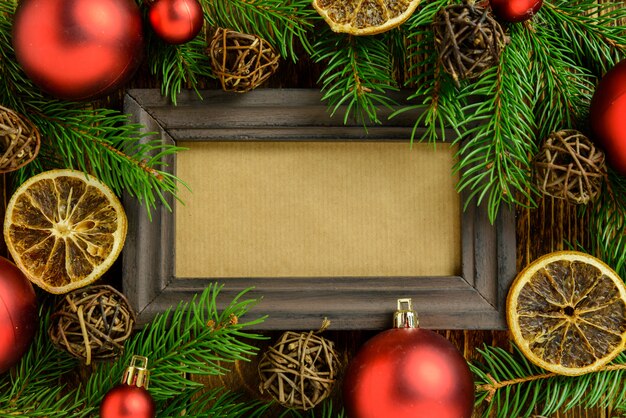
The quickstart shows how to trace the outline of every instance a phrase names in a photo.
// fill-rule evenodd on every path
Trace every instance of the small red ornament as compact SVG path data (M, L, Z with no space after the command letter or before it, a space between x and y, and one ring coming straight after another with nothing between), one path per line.
M181 44L189 41L195 37L199 33L202 28L204 20L203 11L200 3L196 0L155 0L150 7L149 12L149 20L151 25L155 32L161 39L170 44Z
M411 299L398 299L398 312L394 315L394 328L383 332L367 341L349 365L344 382L344 403L349 418L471 418L474 401L474 382L468 366L464 358L450 342L435 332L418 328L416 314L411 309ZM406 309L400 309L406 303Z
M609 165L621 175L626 176L626 67L626 60L619 63L606 73L599 83L591 101L590 110L590 121L593 135L591 139L603 148Z
M16 10L13 29L13 44L17 59L29 78L43 90L61 99L86 100L103 96L122 86L132 75L140 63L143 45L142 21L138 6L133 0L22 0Z
M27 278L15 265L5 258L0 257L0 374L5 372L20 360L29 347L38 327L38 312L35 293L31 283Z
M542 6L544 0L489 0L491 8L495 16L500 20L511 23L521 22L532 18L539 10Z
M133 356L130 366L126 370L122 379L122 383L116 386L106 394L100 406L100 414L101 418L151 418L155 417L155 405L153 400L147 389L149 378L149 372L147 369L148 358L141 356ZM142 362L142 366L136 366L137 362Z

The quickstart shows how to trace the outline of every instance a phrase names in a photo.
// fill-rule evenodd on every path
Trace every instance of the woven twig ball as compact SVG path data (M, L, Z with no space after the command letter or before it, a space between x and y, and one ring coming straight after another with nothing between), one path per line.
M278 403L289 408L306 410L314 407L329 396L334 386L339 367L339 358L334 348L334 343L322 337L312 331L307 333L289 332L282 334L277 343L264 353L258 367L261 382L259 388L262 393L268 392Z
M439 10L434 19L433 26L436 47L439 61L445 71L451 75L455 82L459 85L459 80L476 78L486 70L498 64L499 58L507 42L504 31L488 10L470 3L471 4L453 4Z
M90 364L93 359L100 359L115 358L122 353L124 343L131 335L135 321L135 315L125 296L109 285L96 285L72 291L65 296L51 316L51 322L49 328L49 334L52 341L57 347L64 349L74 356L84 360L86 364Z
M247 34L228 29L218 28L210 42L208 52L210 56L213 71L220 80L223 90L244 93L256 88L268 79L277 69L280 56L269 43L255 35Z
M10 172L18 169L24 166L30 162L37 156L40 146L40 134L37 128L30 120L10 109L0 106L0 173Z
M533 161L536 182L540 191L547 195L566 200L575 204L585 204L596 197L600 191L606 175L605 155L582 133L575 130L562 130L551 134L543 141L539 152L535 157Z

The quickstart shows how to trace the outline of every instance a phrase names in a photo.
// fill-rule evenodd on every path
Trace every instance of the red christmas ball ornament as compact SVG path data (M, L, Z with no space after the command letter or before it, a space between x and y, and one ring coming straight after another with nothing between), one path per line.
M602 147L605 152L608 164L620 174L626 177L626 67L626 60L619 63L606 73L599 83L592 98L590 108L590 121L592 132L592 140Z
M349 418L470 418L473 412L474 396L474 384L472 375L464 358L450 342L435 332L418 328L416 314L411 309L411 299L398 299L398 312L394 315L394 328L383 332L368 340L350 363L344 381L344 403ZM406 309L400 309L406 304Z
M35 293L31 283L27 278L15 265L5 258L0 257L0 373L4 373L20 360L29 347L37 330L38 319L38 312Z
M189 41L195 37L199 33L202 28L204 20L202 8L198 0L157 0L150 6L149 13L149 21L156 34L164 41L171 44L181 44Z
M141 356L133 356L130 366L126 370L122 379L122 383L116 386L106 394L100 406L100 414L101 418L151 418L155 417L155 405L153 400L147 389L149 378L149 372L147 369L148 358ZM140 361L142 365L137 365Z
M139 9L134 0L22 0L16 10L13 29L13 44L17 59L27 75L38 87L58 98L72 100L87 100L103 96L117 89L130 79L141 60L143 45L142 21Z
M491 8L495 16L500 20L511 23L521 22L532 18L539 10L542 6L544 0L489 0Z

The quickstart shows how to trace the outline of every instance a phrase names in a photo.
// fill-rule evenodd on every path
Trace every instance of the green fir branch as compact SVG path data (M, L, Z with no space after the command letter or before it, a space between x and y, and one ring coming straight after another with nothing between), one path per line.
M92 174L110 187L118 196L124 190L146 205L148 212L155 207L158 200L169 208L166 194L176 195L178 184L177 178L165 170L166 164L161 158L176 153L183 148L172 145L168 145L159 140L142 141L147 134L141 133L142 125L129 123L128 116L113 110L102 108L95 109L74 107L63 102L54 101L29 102L25 111L38 128L43 138L40 153L47 158L39 159L38 164L29 164L19 171L17 177L19 183L43 170L62 167L75 169Z
M77 391L68 387L63 383L65 376L71 373L77 362L64 351L55 349L48 336L48 331L50 320L50 312L43 308L39 312L40 319L39 328L34 340L27 351L16 366L9 372L0 375L0 417L18 416L23 417L67 417L67 411L74 410L80 407L82 402Z
M408 30L407 61L412 63L407 70L411 75L406 81L406 86L415 86L415 92L407 99L411 101L420 100L420 103L404 106L392 116L406 112L411 112L415 114L415 121L410 141L414 140L431 142L448 139L446 133L451 128L459 137L458 122L463 119L462 112L462 103L458 97L458 90L447 75L442 72L435 47L434 36L431 26L434 16L440 8L447 4L447 0L437 0L427 3L413 14L407 23Z
M541 416L548 416L562 409L566 411L576 406L608 408L623 405L626 400L626 353L622 353L610 364L597 371L580 376L564 376L546 371L530 363L516 346L512 354L500 348L486 346L480 351L482 362L469 365L475 376L476 390L476 406L484 406L482 417L508 418L515 417L523 418L532 416L536 409Z
M378 36L357 37L333 32L328 27L324 27L320 32L318 39L314 46L314 53L312 57L315 62L322 63L326 65L319 79L322 84L323 101L328 103L330 114L334 115L340 108L344 113L344 124L352 118L360 123L381 123L378 117L380 107L391 109L396 103L387 93L398 89L393 76L392 59L389 48L384 37Z
M278 418L347 418L345 413L344 408L334 409L332 399L326 399L321 405L313 409L306 411L302 411L293 409L289 409L282 413Z
M202 33L192 40L181 45L168 45L154 36L150 37L148 43L148 62L152 74L158 76L161 81L161 95L171 98L173 104L177 104L177 97L183 88L191 88L199 94L197 89L201 78L213 78L214 74L211 68L211 62L206 51L206 39Z
M538 16L542 18L544 26L553 29L563 44L567 43L573 54L575 61L589 68L597 77L601 76L626 55L626 10L622 1L609 1L599 2L595 0L553 0L545 2Z
M486 200L490 222L494 222L502 203L525 205L527 201L534 206L533 189L530 173L530 157L536 153L534 116L533 112L535 87L530 72L528 60L530 50L520 33L520 26L511 26L511 43L504 50L501 56L499 65L487 71L473 84L469 84L460 92L460 100L465 100L468 104L463 108L464 120L460 123L463 136L456 141L460 143L459 160L455 167L461 176L458 186L459 192L466 190L468 195L466 206L473 200L477 205Z
M206 390L201 388L195 391L187 391L177 397L172 401L166 402L162 408L158 408L158 412L157 417L165 417L180 416L182 410L186 416L195 417L218 418L262 418L272 404L259 401L245 401L241 395L229 392L221 388L217 388L210 390Z
M572 44L563 42L561 35L550 25L529 25L520 35L524 36L524 41L531 45L532 51L531 59L533 63L531 69L532 74L535 79L533 83L536 88L534 94L537 99L535 111L539 139L547 137L550 133L563 129L571 129L576 128L584 117L593 93L593 76L588 69L576 64Z
M626 178L610 171L603 188L597 200L584 209L590 211L590 220L589 224L591 245L589 252L595 254L613 268L622 279L626 280Z
M302 45L308 54L312 51L310 41L311 31L315 20L319 19L319 16L311 6L311 0L201 0L205 14L205 19L210 26L234 30L259 36L277 48L283 58L288 58L295 62L298 58L298 45Z
M228 372L224 364L238 360L247 361L258 349L242 340L261 339L261 335L242 330L247 326L260 323L264 318L243 322L242 318L257 300L244 299L247 291L242 292L220 313L217 309L217 299L222 286L211 285L200 295L189 302L181 303L174 309L158 315L126 344L124 353L113 365L101 364L86 383L84 393L85 403L89 413L99 404L106 393L119 382L133 355L143 355L149 359L150 379L150 393L158 403L189 395L185 392L194 392L202 387L202 383L192 380L192 375L218 375Z

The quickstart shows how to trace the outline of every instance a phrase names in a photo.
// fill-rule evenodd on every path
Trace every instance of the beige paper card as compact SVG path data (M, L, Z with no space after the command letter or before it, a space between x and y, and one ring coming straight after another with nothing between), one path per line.
M193 191L180 193L185 205L177 204L175 218L175 275L180 278L207 277L225 278L234 277L445 276L461 274L461 201L454 187L458 179L452 172L455 148L445 144L415 144L412 148L405 142L190 142L178 144L190 149L177 156L177 174Z

